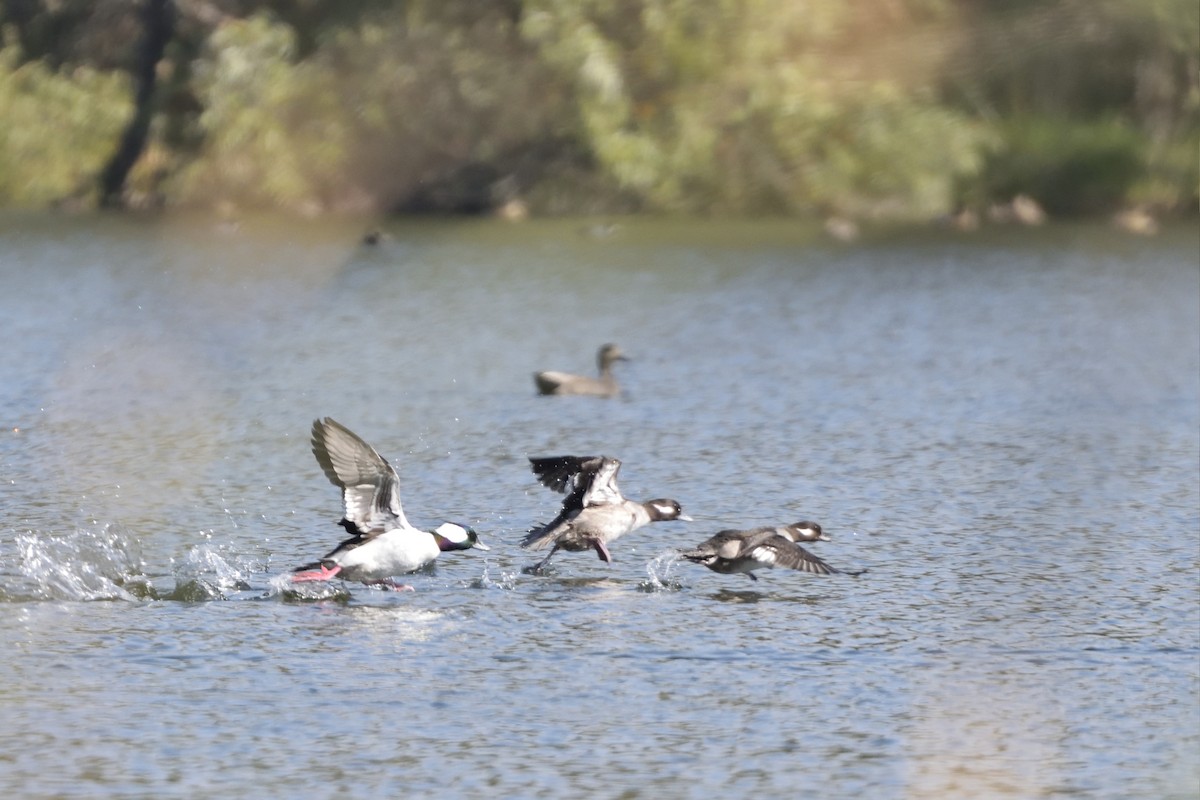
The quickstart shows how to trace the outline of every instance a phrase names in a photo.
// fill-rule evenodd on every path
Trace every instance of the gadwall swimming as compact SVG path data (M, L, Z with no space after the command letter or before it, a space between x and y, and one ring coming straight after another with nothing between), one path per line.
M539 394L544 395L581 395L611 397L619 394L620 389L612 372L612 365L617 361L629 360L616 344L609 343L602 346L597 353L599 377L595 378L558 371L546 371L535 373L534 378Z

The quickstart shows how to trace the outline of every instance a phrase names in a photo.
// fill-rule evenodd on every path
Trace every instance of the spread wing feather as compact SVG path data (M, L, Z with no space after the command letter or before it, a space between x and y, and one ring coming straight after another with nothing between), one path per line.
M784 567L814 574L827 575L838 571L804 548L784 536L777 534L775 528L766 527L746 531L732 530L721 531L692 550L683 552L682 557L699 562L710 562L714 559L719 563L748 558L762 567Z
M547 545L557 534L559 528L588 506L623 502L623 498L617 485L616 478L621 463L618 459L601 456L555 456L529 459L532 470L543 485L555 491L566 493L559 513L550 523L532 527L520 545L535 548Z
M394 469L373 447L347 428L331 418L315 420L312 429L312 451L327 478L343 491L344 517L342 524L351 532L369 538L390 529L410 527L401 507L398 475Z

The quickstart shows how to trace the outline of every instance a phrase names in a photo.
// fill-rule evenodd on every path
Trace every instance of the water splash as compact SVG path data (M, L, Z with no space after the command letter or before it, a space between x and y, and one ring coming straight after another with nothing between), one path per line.
M662 553L649 561L646 566L648 579L640 585L642 589L649 592L670 591L676 591L682 588L682 583L677 579L672 579L670 574L673 567L682 557L678 550L670 550Z
M134 601L154 595L154 587L144 571L139 542L119 525L106 524L96 529L80 529L64 535L52 535L36 532L16 535L11 545L16 550L11 559L17 574L0 574L0 600L121 600ZM10 560L6 553L3 562Z
M228 598L231 594L251 588L246 576L255 571L261 571L262 567L253 561L229 552L226 547L202 544L192 547L174 568L176 584L168 599L190 602L196 602Z
M352 597L351 591L344 582L336 580L331 581L294 583L290 572L273 576L269 581L267 591L262 595L262 599L277 598L294 601L317 601L332 600L342 602L349 601Z
M485 561L482 575L471 584L472 588L511 590L515 588L518 576L517 572L507 572L500 571L499 578L493 579L490 574L490 564Z

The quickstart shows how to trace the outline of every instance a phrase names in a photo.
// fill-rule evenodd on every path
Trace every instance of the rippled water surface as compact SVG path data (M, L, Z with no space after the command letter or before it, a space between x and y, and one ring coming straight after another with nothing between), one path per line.
M1089 227L894 238L837 248L780 225L626 223L608 231L571 223L394 225L379 247L359 247L354 225L248 221L236 230L194 220L68 219L0 217L0 503L0 783L11 797L363 796L385 792L420 797L1200 797L1200 273L1195 226L1144 241ZM338 541L339 499L308 451L311 420L327 414L359 432L400 468L407 514L419 526L452 519L476 526L492 551L448 554L401 593L338 583L295 594L279 577ZM561 553L543 577L521 572L539 557L516 547L528 525L554 515L558 497L534 483L525 456L566 453L619 455L628 496L676 498L696 521L655 524L615 543L611 567L588 554ZM717 529L817 519L833 539L811 548L836 567L869 570L859 577L767 572L755 583L674 559ZM590 371L597 346L616 340L634 360L617 366L626 394L612 400L534 397L534 369Z

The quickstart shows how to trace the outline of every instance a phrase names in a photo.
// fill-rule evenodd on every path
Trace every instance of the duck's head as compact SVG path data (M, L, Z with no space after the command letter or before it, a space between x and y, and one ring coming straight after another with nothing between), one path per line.
M445 522L432 532L442 552L449 551L472 549L488 550L491 549L480 541L477 533L473 528L450 522Z
M787 526L780 531L785 537L790 539L794 542L830 541L829 537L823 534L821 526L817 523L809 521L802 521Z
M612 364L617 361L629 361L628 357L622 351L619 346L613 343L607 343L600 348L597 354L597 364L602 371Z
M655 499L644 504L654 521L667 521L671 520L692 521L692 518L684 514L680 505L677 501L670 499Z

